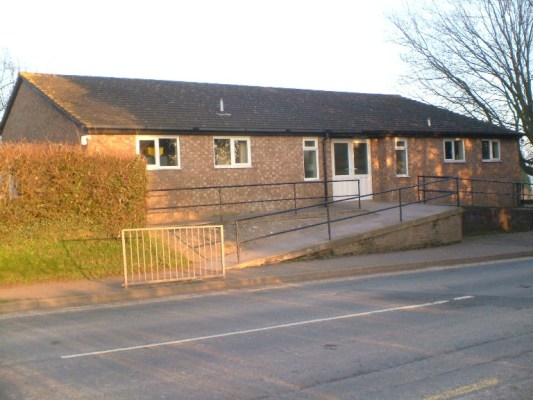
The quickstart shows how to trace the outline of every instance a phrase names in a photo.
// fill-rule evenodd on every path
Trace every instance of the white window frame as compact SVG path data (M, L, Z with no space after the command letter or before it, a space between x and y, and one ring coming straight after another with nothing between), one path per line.
M408 143L407 139L403 138L395 138L395 172L397 177L408 177L409 175L409 168L408 147ZM397 174L397 170L398 156L397 158L398 151L403 151L405 154L405 173L401 174ZM399 142L403 142L403 145L399 145Z
M304 180L306 181L319 180L320 174L319 162L318 151L318 139L314 138L304 138L302 142L303 148L303 163L304 161L303 168ZM306 152L312 152L314 151L315 156L314 156L316 168L316 177L305 177L305 156ZM313 142L313 146L308 146L306 142Z
M149 164L147 159L147 170L156 170L181 169L180 152L180 142L178 136L136 136L136 152L138 155L142 155L141 148L141 141L154 141L154 164ZM162 139L176 140L176 165L161 165L161 158L159 141Z
M500 140L494 139L482 139L482 161L485 162L500 162L501 160L501 147ZM488 142L489 146L489 158L483 158L483 142ZM495 158L493 144L497 144L498 152L497 158L496 156Z
M443 154L444 162L447 163L465 163L466 161L465 148L465 144L463 139L444 139L443 144ZM446 144L451 142L452 158L446 158ZM455 143L460 143L462 150L462 158L457 158Z
M227 136L218 136L213 138L213 160L215 168L248 168L252 166L251 156L251 141L250 137L243 137L237 136L233 137ZM216 152L215 141L218 140L230 140L230 164L222 165L216 165ZM246 163L236 163L235 145L235 141L246 141L248 159Z

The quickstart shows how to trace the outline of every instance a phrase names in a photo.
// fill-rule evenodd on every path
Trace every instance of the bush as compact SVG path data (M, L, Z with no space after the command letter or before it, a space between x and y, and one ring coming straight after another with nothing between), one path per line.
M82 222L90 230L104 231L109 236L118 236L121 229L144 225L146 210L145 200L146 192L146 168L143 158L131 158L102 154L88 154L78 147L48 144L19 144L3 143L0 147L0 211L1 231L23 228L36 224L42 224L48 221L63 221L66 225L71 221Z
M0 147L0 267L0 286L47 281L89 278L93 279L120 275L122 271L122 259L121 244L117 239L121 229L144 226L146 214L146 165L143 158L122 157L100 154L89 154L76 147L42 144L20 144L2 143Z

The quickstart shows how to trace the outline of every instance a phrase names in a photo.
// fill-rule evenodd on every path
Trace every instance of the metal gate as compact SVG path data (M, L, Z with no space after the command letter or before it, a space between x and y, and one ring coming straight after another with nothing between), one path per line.
M194 227L172 227L133 229L122 230L123 257L124 267L124 288L132 285L204 278L225 277L224 235L222 226L198 226Z

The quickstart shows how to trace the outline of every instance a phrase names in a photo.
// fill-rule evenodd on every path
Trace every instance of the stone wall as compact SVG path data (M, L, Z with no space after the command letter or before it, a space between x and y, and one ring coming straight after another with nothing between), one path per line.
M419 219L412 221L402 222L393 226L358 235L349 239L332 242L330 249L324 251L323 255L332 255L336 256L347 255L387 252L428 247L450 244L460 242L462 238L461 209L455 209L444 213Z
M520 208L473 207L465 207L463 218L463 231L465 235L471 235L498 232L508 232L533 231L533 208L528 207Z

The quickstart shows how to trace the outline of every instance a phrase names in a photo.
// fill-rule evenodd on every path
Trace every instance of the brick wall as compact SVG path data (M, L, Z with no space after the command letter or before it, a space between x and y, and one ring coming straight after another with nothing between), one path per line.
M213 137L205 135L180 135L181 170L163 170L149 171L150 189L169 188L202 187L264 184L304 181L303 156L303 139L299 137L278 137L264 136L251 138L251 167L239 168L214 168ZM151 193L149 200L149 207L165 207L174 205L211 204L218 204L221 198L224 203L239 203L250 201L271 199L277 201L260 203L225 205L223 213L266 211L294 207L293 200L279 201L283 199L293 199L295 189L297 197L320 197L315 203L323 199L324 188L322 184L279 185L272 185L264 187L237 187L220 190L214 189L187 191L168 191ZM200 213L219 213L218 205L196 210ZM297 206L305 206L314 200L298 201ZM319 150L320 179L323 179L321 163L322 157Z
M73 144L80 143L81 131L74 122L66 117L48 100L29 85L23 81L20 88L3 131L2 140L7 141L48 141L58 143L66 143Z
M93 134L89 136L87 147L87 151L97 153L109 153L119 155L125 155L134 156L136 153L136 143L135 136L130 134Z
M533 230L533 208L526 207L522 208L506 208L484 207L465 207L463 215L463 232L467 235L483 234L489 232L516 232L529 231Z
M179 135L181 169L149 171L149 189L248 185L303 181L303 156L302 137L251 136L251 168L214 168L213 135ZM465 163L444 163L443 138L407 138L409 177L397 177L395 170L395 138L371 139L371 156L373 191L377 192L417 184L417 175L443 175L496 180L519 181L518 147L515 140L500 140L501 152L501 162L481 162L481 139L465 139ZM292 198L294 187L287 185L281 186L253 187L183 191L152 192L148 199L150 207L163 208L177 205L218 204L221 200L226 203L236 203L255 200ZM89 151L110 151L135 154L136 149L135 135L91 135L88 147ZM263 211L293 207L292 201L276 202L248 205L238 204L225 206L224 212ZM317 197L317 201L323 200L324 188L322 183L296 186L297 197ZM318 145L320 180L325 179L322 155L322 138L318 138ZM407 201L417 200L417 189L402 191L402 200ZM373 198L382 201L397 201L397 192ZM218 205L196 210L202 213L219 213ZM471 202L471 196L467 193L471 187L460 187L464 192L461 203ZM494 187L488 188L476 183L476 191L494 191ZM327 159L327 176L331 180L331 160ZM327 140L326 153L329 159L331 153L331 143ZM454 191L455 183L451 182L447 188ZM492 199L501 203L502 197ZM299 201L298 206L307 204ZM329 194L333 191L330 185Z
M444 163L443 138L407 138L408 146L408 177L397 177L395 171L395 138L372 139L373 191L377 192L389 189L417 184L417 175L455 176L465 179L477 179L500 180L518 182L520 178L520 172L518 146L516 139L500 139L501 162L483 162L481 155L481 139L464 139L465 146L465 163ZM495 188L493 184L489 187L475 183L475 191L501 191L503 187ZM402 198L406 200L416 200L416 189L402 192ZM460 189L466 192L470 191L470 183L465 181ZM461 202L471 202L471 196L464 192ZM390 194L386 196L382 196L382 200L391 200L396 199L395 194ZM501 198L486 196L485 201L501 201ZM453 182L449 188L454 189ZM479 200L481 195L477 195Z
M214 168L213 137L209 136L180 135L181 163L181 170L162 170L151 172L151 184L154 188L163 186L168 187L203 186L236 185L277 182L300 181L304 180L302 138L298 137L281 137L255 136L251 138L251 168Z

